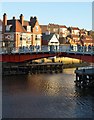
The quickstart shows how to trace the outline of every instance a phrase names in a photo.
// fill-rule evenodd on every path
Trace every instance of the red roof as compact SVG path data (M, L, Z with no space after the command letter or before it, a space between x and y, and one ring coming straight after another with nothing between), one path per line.
M84 43L93 43L94 45L94 40L84 40Z
M16 27L15 32L22 32L26 33L27 31L25 29L17 19L16 21Z
M60 24L60 28L68 28L64 25L61 26Z
M79 30L79 28L77 27L72 27L73 30Z
M49 26L60 27L58 26L60 25L56 24L49 23L48 26Z
M17 19L7 20L7 24L10 25L11 24L12 25L11 30L11 32L19 32L30 33L32 32L27 32L26 27L27 26L31 26L32 29L35 25L37 20L35 17L33 18L29 21L25 21L24 19L23 24L24 25L21 24L20 19Z
M87 35L83 37L88 38L92 39L92 36L89 36Z
M77 35L72 35L73 38L79 38L79 36Z
M29 22L28 21L24 21L24 26L29 26Z
M84 31L80 31L80 34L85 34L85 32Z

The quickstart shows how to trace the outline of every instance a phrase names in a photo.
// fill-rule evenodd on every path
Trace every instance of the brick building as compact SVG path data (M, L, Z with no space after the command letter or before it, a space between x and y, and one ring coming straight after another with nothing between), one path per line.
M48 31L51 33L55 33L56 34L60 37L66 37L67 35L67 27L64 25L53 24L49 23L48 25L41 25L42 33L46 33Z
M36 46L37 45L41 46L41 30L40 26L36 17L30 17L30 21L28 21L24 20L24 16L21 14L19 19L16 19L14 16L11 20L7 20L7 16L6 13L4 13L3 18L3 46L8 47L17 47L28 46L32 45Z
M2 21L0 19L0 49L2 46Z
M94 38L93 40L92 36L85 35L83 40L83 44L87 46L89 45L93 46L91 45L94 45Z
M77 27L71 27L71 34L74 35L78 35L79 36L80 29Z
M62 37L66 38L68 33L67 27L64 25L60 25L59 28L59 36Z

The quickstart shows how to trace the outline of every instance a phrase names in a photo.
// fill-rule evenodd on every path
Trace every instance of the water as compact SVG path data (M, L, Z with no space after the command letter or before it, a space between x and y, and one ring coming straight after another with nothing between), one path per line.
M75 78L74 71L75 69L71 68L73 69L64 69L64 72L59 74L42 74L32 75L24 76L26 75L14 76L9 76L3 77L3 106L2 104L3 108L2 115L3 113L3 118L90 118L94 117L93 100L93 90L80 90L75 87L74 78Z

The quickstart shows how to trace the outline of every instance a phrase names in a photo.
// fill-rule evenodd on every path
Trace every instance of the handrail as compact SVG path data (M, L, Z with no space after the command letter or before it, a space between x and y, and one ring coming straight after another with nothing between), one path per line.
M0 51L1 54L12 53L26 53L41 52L62 52L73 53L77 54L75 53L88 54L92 54L90 55L94 54L94 46L89 47L83 46L70 46L62 45L58 46L52 45L54 46L48 46L44 45L44 46L39 47L41 46L34 46L26 47L22 46L24 47L12 48L1 48Z
M87 69L94 69L94 66L88 66L84 67L79 67L78 70Z

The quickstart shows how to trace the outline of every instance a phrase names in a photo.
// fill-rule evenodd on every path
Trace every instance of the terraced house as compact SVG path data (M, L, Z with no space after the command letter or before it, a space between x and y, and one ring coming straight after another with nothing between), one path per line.
M0 50L2 47L2 21L0 19Z
M41 46L41 29L37 19L37 17L30 17L30 20L28 21L24 20L24 18L23 14L21 14L19 19L16 19L14 16L11 20L7 20L7 16L5 12L4 14L3 17L3 47L21 47L25 46L29 47L31 45L36 46L38 46L36 45Z

